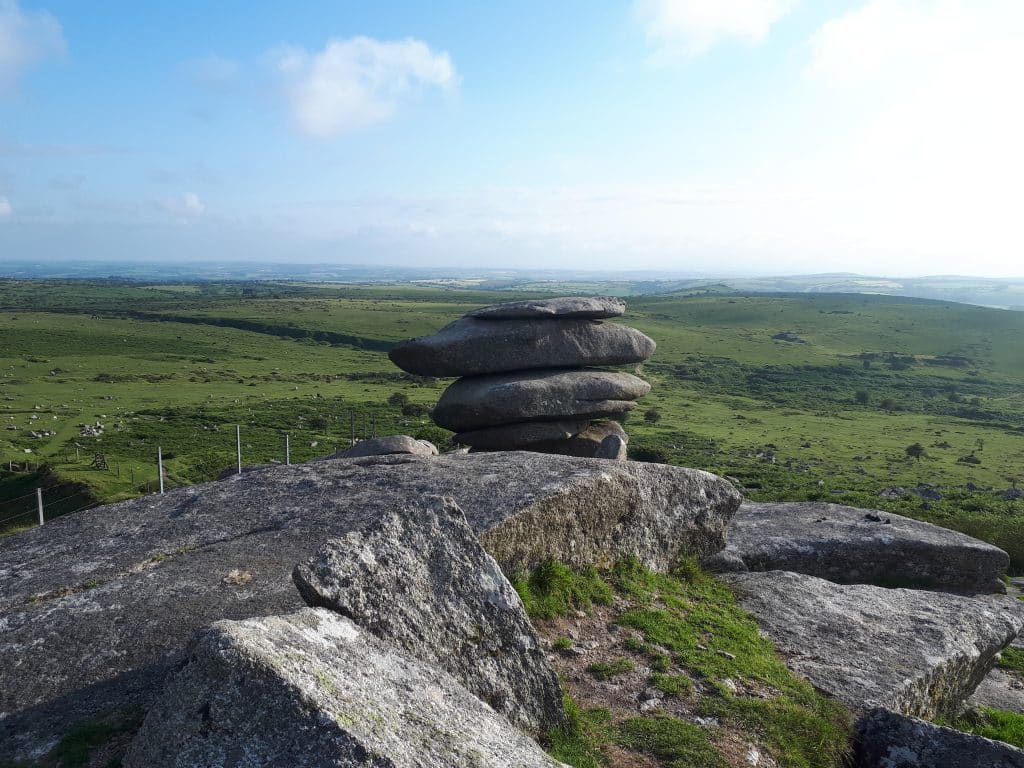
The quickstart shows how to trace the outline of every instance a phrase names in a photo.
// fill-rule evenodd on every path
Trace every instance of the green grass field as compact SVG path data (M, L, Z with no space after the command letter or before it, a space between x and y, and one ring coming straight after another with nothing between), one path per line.
M156 486L156 448L163 447L171 484L210 480L234 463L234 425L241 424L244 464L283 460L283 434L290 434L294 462L325 455L357 436L403 432L447 440L424 413L448 382L407 376L390 364L384 351L397 340L434 331L472 307L524 295L404 284L367 286L288 283L213 283L150 285L113 281L0 281L0 461L45 466L44 475L0 472L0 520L32 510L32 483L45 485L54 513L77 509L67 494L80 491L81 505L135 496ZM1024 480L1024 313L885 296L804 294L651 295L632 299L625 321L650 334L660 346L640 371L654 389L627 420L632 456L699 467L737 478L752 499L819 499L887 509L967 531L1009 549L1018 571L1024 571L1024 502L998 494ZM920 483L939 487L899 498L878 497L888 487L918 488ZM81 424L103 424L100 436L83 436ZM904 450L918 442L925 454L914 460ZM406 394L410 405L388 402L394 393ZM34 524L25 515L2 529ZM108 469L89 466L101 452Z

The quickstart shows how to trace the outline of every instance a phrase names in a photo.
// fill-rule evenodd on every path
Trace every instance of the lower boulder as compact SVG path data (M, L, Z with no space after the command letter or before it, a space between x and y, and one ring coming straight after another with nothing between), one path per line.
M839 583L926 588L967 593L1006 592L1000 579L1009 566L1009 555L999 548L957 532L890 513L817 502L783 503L760 503L744 502L730 524L726 552L741 559L747 571L785 570L815 576ZM724 559L720 555L708 564L713 569L719 568Z
M882 707L907 715L929 718L953 713L993 667L999 653L1024 627L1024 606L1018 601L1002 597L965 597L942 593L859 585L839 585L814 577L789 572L731 573L722 577L736 589L741 606L755 616L763 631L781 651L788 666L820 689L856 711Z
M292 576L307 604L329 608L353 619L357 624L414 657L449 672L471 692L523 729L535 734L566 723L560 686L515 590L479 542L454 500L436 498L411 502L406 507L387 512L368 527L328 542L318 554L297 566Z
M556 768L562 765L545 754L538 745L465 690L450 675L400 653L345 618L324 609L307 609L288 615L218 622L198 635L188 651L184 665L170 676L165 688L134 739L123 764L128 768L245 768L351 766L446 768L453 766Z
M349 448L339 451L332 456L332 458L350 458L383 455L406 454L424 456L438 456L438 449L433 444L425 440L419 440L406 435L391 435L361 440Z
M882 709L876 709L866 714L859 723L855 747L855 765L859 768L1024 768L1024 751L1007 744L937 725Z

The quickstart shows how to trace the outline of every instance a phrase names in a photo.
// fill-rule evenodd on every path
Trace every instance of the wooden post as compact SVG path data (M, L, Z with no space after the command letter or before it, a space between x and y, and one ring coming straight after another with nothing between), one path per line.
M290 436L286 432L285 436L285 460L286 466L291 466L290 457Z
M37 498L38 518L40 527L44 524L44 516L42 494L42 489L38 487L36 492Z
M356 420L356 416L354 411L350 411L350 446L354 446L356 443L355 430Z
M158 446L158 463L159 485L159 493L162 494L164 493L164 477L162 459L162 448Z
M241 450L240 429L240 425L236 425L236 443L237 465L237 474L242 475L242 457Z

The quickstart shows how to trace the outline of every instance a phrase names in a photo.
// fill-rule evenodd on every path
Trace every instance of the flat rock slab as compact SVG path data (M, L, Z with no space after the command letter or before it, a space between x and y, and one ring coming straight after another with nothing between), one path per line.
M1007 744L951 729L882 709L870 711L858 724L854 758L857 768L1024 768L1024 751Z
M651 385L628 373L590 370L547 370L542 371L461 378L445 390L431 414L438 425L456 432L463 432L518 422L608 417L624 413L635 407L634 400L648 393Z
M999 548L957 532L890 513L816 502L786 503L744 503L729 527L727 552L739 557L751 571L786 570L815 576L839 583L926 588L968 593L1003 592L1005 588L1000 578L1009 567L1009 556Z
M985 678L966 702L968 707L985 708L991 708L1024 714L1024 680L1018 675L1003 669L995 668Z
M432 335L417 338L398 344L388 353L392 362L403 370L418 375L444 377L471 376L532 369L631 364L645 361L655 350L655 342L638 330L597 320L557 319L538 321L529 319L493 321L464 316Z
M245 768L351 766L392 766L396 768L447 768L454 766L558 768L561 764L546 755L539 746L459 685L450 675L404 655L355 625L351 620L326 610L307 609L290 615L218 622L197 637L182 668L174 672L131 745L125 761L126 768Z
M24 760L44 753L73 725L126 703L150 707L162 679L194 632L215 621L289 612L304 605L290 578L295 565L315 555L329 541L366 528L388 513L429 495L454 497L487 550L508 574L553 557L575 564L607 564L631 554L654 568L667 568L682 554L701 558L723 547L726 527L741 498L728 482L708 473L662 465L583 459L523 452L418 457L392 456L331 460L268 469L62 517L30 531L0 539L0 655L8 661L0 669L0 754Z
M457 505L450 499L415 501L386 514L365 529L331 541L312 558L297 566L292 577L308 605L328 608L352 619L361 627L425 663L445 670L476 696L525 731L538 735L566 723L560 685L519 597L492 557L486 553Z
M1024 608L1019 601L1003 597L970 597L908 589L888 589L865 585L839 585L814 577L788 572L732 573L722 577L736 588L742 607L753 614L768 637L777 645L789 667L806 678L816 687L857 711L881 706L903 714L928 718L950 714L969 696L994 665L998 653L1024 628Z
M405 435L392 435L362 440L349 448L339 451L332 458L351 458L382 455L403 454L426 456L438 456L438 450L432 443Z
M465 316L491 320L534 318L538 319L569 318L601 319L619 316L625 313L626 303L618 297L596 296L578 296L508 302L484 307L468 312Z

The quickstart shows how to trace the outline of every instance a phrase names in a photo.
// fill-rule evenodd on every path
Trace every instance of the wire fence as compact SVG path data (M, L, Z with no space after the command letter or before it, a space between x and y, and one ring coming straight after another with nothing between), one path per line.
M409 420L362 414L358 419L354 412L348 417L338 417L338 421L344 420L347 434L339 435L322 447L314 440L296 452L290 432L277 431L280 441L279 455L268 459L265 444L256 452L262 460L247 462L245 432L240 424L232 425L230 447L235 455L230 474L242 474L247 468L274 463L290 465L296 456L302 461L325 457L363 440L411 426ZM0 530L45 524L48 519L81 511L100 505L88 487L69 492L75 481L70 480L65 483L50 483L18 496L0 500ZM182 484L169 477L166 463L173 456L165 453L162 445L156 444L150 472L141 471L136 484L137 462L125 462L125 479L141 494L163 493L170 487ZM0 471L5 470L11 475L47 472L50 462L6 459L0 463ZM92 462L89 467L114 473L117 478L122 478L121 460L108 464L104 455L88 448L84 460ZM56 463L75 464L82 467L82 446L73 445L64 447L50 460ZM215 441L201 440L191 445L227 457L228 441L222 438ZM221 477L229 474L229 467L222 467ZM54 497L54 489L62 489L64 494ZM221 426L211 428L221 432ZM321 448L311 456L310 451Z

